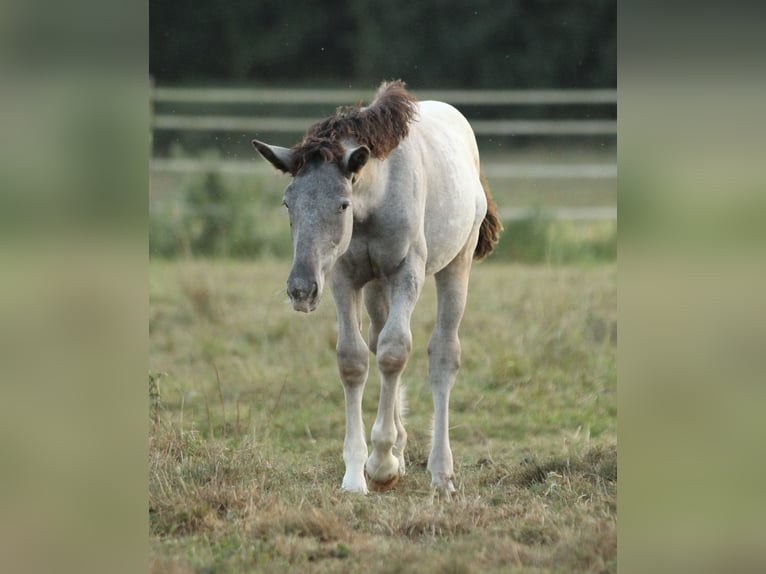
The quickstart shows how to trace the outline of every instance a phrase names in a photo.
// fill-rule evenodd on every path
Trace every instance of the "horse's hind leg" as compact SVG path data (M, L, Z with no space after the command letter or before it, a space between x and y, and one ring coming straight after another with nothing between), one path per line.
M434 407L433 440L428 462L428 468L432 477L432 487L438 488L450 493L455 491L453 480L453 461L449 438L449 418L448 413L450 392L455 382L460 363L460 346L458 330L465 308L469 275L471 266L473 250L464 249L449 265L435 275L438 301L437 320L428 346L429 362L429 378L432 389Z
M390 303L385 285L380 279L375 279L364 286L364 301L370 320L368 343L369 348L373 353L377 353L377 344L380 333L383 328L388 317Z

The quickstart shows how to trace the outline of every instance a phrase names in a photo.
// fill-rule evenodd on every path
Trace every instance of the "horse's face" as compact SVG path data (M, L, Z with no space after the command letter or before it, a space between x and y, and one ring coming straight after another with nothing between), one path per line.
M294 251L293 265L287 280L287 292L296 311L310 312L316 308L322 295L325 278L339 257L347 250L351 240L353 226L351 182L334 164L324 163L307 169L305 174L295 177L285 191L284 202L289 214Z
M352 180L369 158L369 148L360 146L347 150L341 163L317 161L307 166L296 175L286 189L283 202L288 211L294 250L293 265L287 280L287 292L295 310L305 312L313 311L319 303L323 290L326 276L340 256L348 249L353 231L353 217ZM284 172L292 173L294 159L290 150L253 141L254 145L265 159Z

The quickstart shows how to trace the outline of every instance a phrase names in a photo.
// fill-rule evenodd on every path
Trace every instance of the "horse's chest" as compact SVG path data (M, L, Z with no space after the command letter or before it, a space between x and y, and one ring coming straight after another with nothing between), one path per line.
M342 257L343 268L353 277L356 283L363 284L373 279L383 277L395 270L406 257L409 251L409 242L395 235L384 237L371 236L364 233L355 233L348 250Z
M399 267L401 263L408 255L410 248L410 243L394 236L386 239L379 239L368 244L368 253L369 259L375 271L376 276L382 276L389 275Z

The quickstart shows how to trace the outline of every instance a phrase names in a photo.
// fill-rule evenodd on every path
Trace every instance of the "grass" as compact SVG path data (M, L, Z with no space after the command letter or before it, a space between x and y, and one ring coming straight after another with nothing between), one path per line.
M614 264L580 267L534 267L492 262L475 266L462 330L463 363L451 402L452 445L455 458L458 494L453 501L433 496L426 466L432 405L427 380L427 340L434 322L435 290L429 281L412 321L414 349L404 377L408 390L408 474L393 492L362 497L342 493L343 392L336 372L334 308L329 293L316 312L308 316L292 312L282 291L290 263L265 259L254 261L153 261L150 268L150 483L151 573L219 572L616 572L616 281ZM377 406L378 376L372 369L363 404L368 433Z

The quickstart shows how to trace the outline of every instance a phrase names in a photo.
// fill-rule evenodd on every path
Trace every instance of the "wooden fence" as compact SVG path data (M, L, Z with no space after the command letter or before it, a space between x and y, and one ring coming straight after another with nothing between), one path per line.
M191 114L168 111L174 104L193 105L208 109L225 104L229 111L233 106L274 105L302 106L320 104L334 105L370 99L371 92L352 89L303 89L185 88L155 87L152 92L152 108L161 110L152 116L152 129L156 131L230 132L249 133L287 133L302 134L307 127L322 118L287 116L201 113ZM600 89L594 90L437 90L412 91L419 100L434 99L449 102L457 106L583 106L617 107L617 90ZM600 118L572 119L481 119L468 117L477 136L584 137L593 136L614 139L617 133L617 120ZM526 179L545 180L568 179L614 180L616 189L617 168L614 163L551 163L510 164L490 161L483 166L489 179ZM152 158L151 171L181 173L211 171L243 175L265 173L268 167L261 162L249 162L230 160L209 160ZM572 220L593 219L616 219L617 211L615 206L591 206L587 207L565 207L550 209L550 215L555 218ZM512 209L501 214L509 220L526 217L526 209Z

